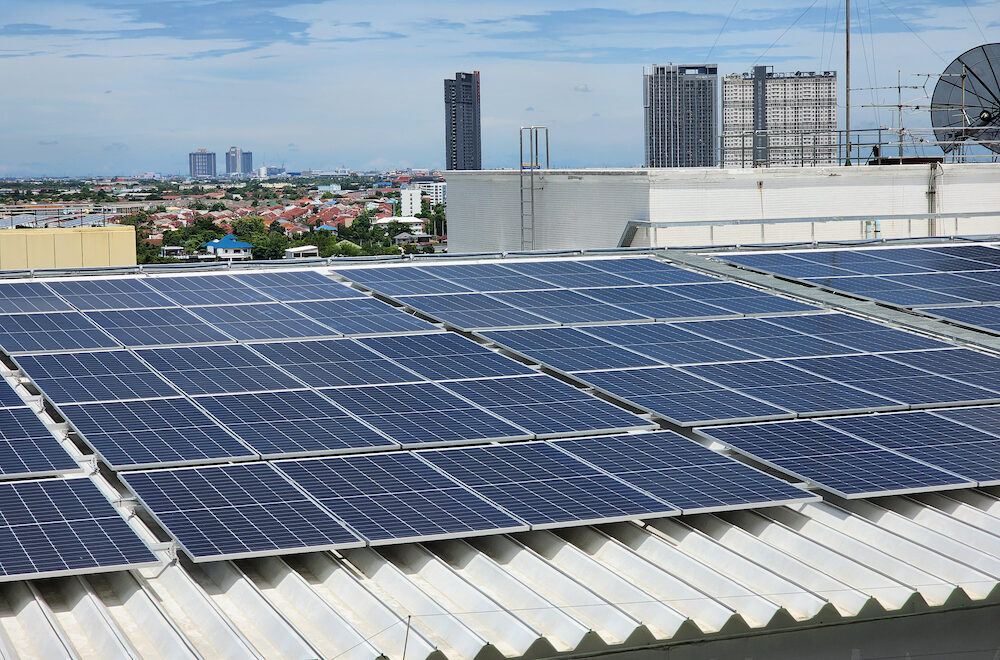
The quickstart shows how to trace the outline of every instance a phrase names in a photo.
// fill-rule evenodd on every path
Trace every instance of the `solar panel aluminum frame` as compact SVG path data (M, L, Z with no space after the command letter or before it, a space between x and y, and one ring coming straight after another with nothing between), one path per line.
M780 473L790 475L801 480L811 489L818 489L830 492L846 500L863 499L888 496L973 488L977 486L976 482L972 481L961 483L927 486L920 486L912 488L889 490L876 490L857 493L846 493L833 487L816 482L802 474L779 465L769 460L763 459L752 453L744 451L722 440L707 434L710 429L695 429L694 434L706 442L717 443L725 446L729 450L749 460L770 468ZM902 458L948 474L956 474L941 467L930 464L889 449L873 444L872 450L882 449ZM954 475L961 478L967 478L960 475Z
M823 501L820 495L805 496L798 498L790 498L782 500L769 500L767 504L755 503L746 503L690 508L678 508L682 515L690 515L764 508L772 506L788 506ZM628 484L640 491L647 492L640 487L629 482L627 475L620 475L609 472L592 463L582 456L576 454L561 446L557 440L551 443L560 450L583 462ZM779 479L747 463L730 458L745 469L749 469L773 479ZM664 501L662 497L655 496L650 493L651 496ZM678 468L677 472L683 472L683 468Z
M510 527L437 534L432 534L407 537L380 539L369 539L330 509L320 500L310 495L310 499L316 501L322 509L357 536L365 541L367 547L375 547L446 540L455 540L501 534L511 534L531 531L533 527L501 505L476 492L419 455L422 450L414 450L405 452L417 457L422 463L452 482L455 487L485 503L500 510L516 520L520 521L521 525ZM293 480L280 469L282 463L295 461L277 461L273 464L286 479ZM296 487L305 492L304 488L296 484Z
M419 317L426 317L430 322L440 324L445 328L462 332L474 333L480 331L530 329L559 327L565 325L554 321L549 321L539 316L543 323L524 325L507 325L482 327L478 326L474 328L461 326L437 316L432 312L425 311L414 306L409 301L410 297L393 299L404 305L405 308ZM493 299L497 302L522 312L538 316L534 312ZM419 334L427 332L425 331L402 333L386 333L389 334ZM436 295L466 295L464 294L432 294ZM482 293L478 295L488 296L488 294ZM469 310L470 314L476 310ZM363 337L368 335L358 335Z
M578 374L590 371L606 370L608 368L602 368L573 371L567 371L541 359L536 355L530 354L501 343L499 339L487 336L479 332L472 332L475 337L497 347L500 353L513 359L524 360L538 365L544 369L572 378ZM670 366L664 363L623 346L606 342L608 348L616 348L633 353L637 356L657 363L645 366ZM555 349L559 350L573 350L571 349ZM642 368L640 367L625 367L629 368Z
M233 335L227 332L218 324L199 314L199 310L203 308L245 307L270 305L279 305L289 310L294 314L300 316L301 320L310 322L321 326L327 330L328 334L303 336L289 336L239 339L234 338L238 343L277 341L303 341L323 339L341 338L347 336L319 320L308 317L291 307L287 303L279 301L271 301L269 302L239 303L235 304L189 306L183 307L193 314L200 320L226 335L232 337ZM226 325L234 325L242 322L227 322ZM323 301L296 301L300 302L325 302Z
M244 456L225 456L214 458L168 461L117 466L110 462L75 424L72 419L59 405L51 404L66 422L69 430L82 440L86 445L111 471L123 474L129 471L135 471L165 468L203 467L211 465L257 461L263 458L254 449L206 411L194 400L186 396L178 396L159 399L137 399L126 401L71 403L61 405L71 409L76 406L89 405L97 403L126 403L139 401L154 402L161 400L186 399L194 404L198 411L204 414L225 433L233 437L237 442L246 447L249 453Z
M7 316L22 316L27 314L53 316L58 314L77 315L82 317L113 343L112 345L85 348L69 348L24 350L14 350L4 351L8 356L23 355L47 355L57 353L84 352L91 352L113 350L120 350L125 346L120 340L116 338L103 327L91 318L84 312L73 309L69 310L50 312L22 312L0 313L0 318ZM151 309L163 309L161 308L147 308Z
M144 501L139 495L135 494L136 501L141 505L143 509L194 563L203 563L267 557L314 552L320 552L336 550L356 549L366 547L367 543L351 528L344 527L359 540L353 542L304 547L284 548L277 548L270 550L233 553L200 557L193 554L187 549L178 537L171 533L170 529ZM329 516L339 525L344 526L340 519L331 515L327 509L306 493L295 483L279 470L273 470L284 480L300 493L307 501L316 506L325 514ZM137 470L130 470L119 474L120 479L134 494L135 492L128 483L129 472L142 472ZM173 469L197 469L203 466L189 466Z
M681 421L634 402L626 397L594 385L586 380L587 372L567 374L584 382L589 389L602 394L621 404L643 411L654 419L661 419L678 426L688 428L711 425L721 425L739 423L752 423L772 421L790 420L796 418L796 414L790 411L780 414L706 420L686 421ZM719 385L713 382L719 389L739 395L782 410L788 410L782 407L743 393L728 387ZM654 370L662 367L649 367Z

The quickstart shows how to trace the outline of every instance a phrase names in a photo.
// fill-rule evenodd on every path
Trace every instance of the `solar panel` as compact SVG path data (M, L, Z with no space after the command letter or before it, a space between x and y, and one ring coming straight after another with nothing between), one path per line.
M980 352L967 349L955 349L953 350L936 350L895 353L885 356L893 361L930 372L936 375L944 375L959 381L1000 392L1000 358Z
M520 308L559 323L595 323L611 321L642 320L647 317L624 310L570 290L553 290L549 291L504 292L491 294L497 299L512 306Z
M398 296L466 292L470 290L459 284L437 277L426 269L413 266L403 266L401 267L378 267L351 269L334 269L333 273L389 296Z
M9 353L118 347L118 343L90 321L83 315L77 312L62 312L58 313L14 314L0 315L0 346Z
M277 303L263 304L206 306L192 309L198 316L237 340L300 338L334 336L340 334L333 330L296 312L285 305Z
M776 358L787 357L801 357L825 355L836 355L851 352L847 347L813 336L804 334L769 323L763 319L747 318L721 321L702 321L686 323L684 329L697 333L707 338L728 341L746 351L751 351L760 356Z
M941 307L930 310L932 314L967 325L1000 332L1000 306L992 305L983 305L979 306L968 306L951 308Z
M529 261L527 262L506 262L502 264L504 268L548 282L556 286L566 288L602 287L609 286L629 286L636 282L590 266L578 261Z
M436 329L432 324L405 313L399 309L375 299L366 297L354 299L288 303L290 306L304 315L344 334L370 334L427 331Z
M133 309L148 307L167 307L174 306L173 302L147 286L143 280L130 278L108 279L91 278L86 280L64 281L54 281L46 282L47 286L66 300L74 307L80 310Z
M401 383L419 381L420 377L350 339L263 343L250 345L254 350L282 367L307 384L316 387L333 387L351 385Z
M656 360L608 343L574 328L563 327L487 332L483 335L542 364L569 372L624 367L652 366L658 364Z
M459 335L448 333L367 338L358 340L362 344L392 359L407 368L431 380L441 380L534 374L535 371L511 359L489 350L478 344Z
M90 479L50 479L0 484L0 575L4 579L21 579L128 569L157 564L157 559Z
M209 346L142 350L137 353L163 376L185 393L192 395L288 389L295 389L303 387L300 382L244 345Z
M87 312L86 316L97 325L123 344L132 347L162 345L172 345L228 341L230 338L195 316L189 310L176 308L98 311Z
M0 283L0 314L43 312L72 311L72 307L56 295L42 283L36 282L24 282L20 283Z
M121 477L150 513L177 541L187 555L197 562L362 546L363 542L295 487L267 463L250 463L224 466L124 473Z
M515 327L524 326L542 326L553 325L552 321L524 310L516 308L487 295L476 293L467 294L435 295L412 297L401 297L399 300L438 320L466 330Z
M94 352L20 356L16 359L18 365L50 400L56 404L78 402L150 398L175 396L177 392L133 353L119 350Z
M938 410L933 411L935 415L964 424L979 430L995 435L1000 427L1000 406L978 406L973 408Z
M527 531L528 526L486 500L458 484L409 452L278 463L277 467L284 472L304 490L374 545L387 542L412 542L459 536Z
M908 413L834 419L826 422L829 426L910 457L985 485L1000 483L1000 438L939 416L926 412L908 412Z
M315 391L291 391L202 397L197 400L208 412L225 425L264 458L271 458L325 454L364 449L389 449L399 447Z
M797 421L701 429L704 434L762 462L788 473L813 482L845 498L857 498L952 488L971 487L974 483L813 421Z
M967 300L960 297L924 289L919 289L906 284L876 277L864 277L834 278L823 280L813 280L814 284L835 290L862 295L873 299L904 306L950 304L960 303Z
M0 409L0 475L4 478L32 476L48 476L68 472L80 471L80 466L64 449L34 411L26 407L19 408Z
M636 324L585 328L587 333L668 364L683 364L753 359L755 355L728 344L713 340L685 330L686 324L676 325L656 324Z
M708 276L673 266L654 259L644 258L631 258L627 259L614 259L587 261L586 265L644 284L680 284L709 282L717 281Z
M114 469L121 469L217 462L256 458L257 454L228 433L186 398L80 404L67 404L59 410L77 430L82 438Z
M401 384L324 390L325 394L369 424L403 445L434 444L451 444L475 441L526 439L531 435L524 430L513 426L432 383Z
M4 382L0 383L0 408L13 407L21 407L25 405L25 403L14 389L10 385L9 381L3 379Z
M725 309L693 300L674 292L677 287L663 287L640 286L636 287L618 287L599 289L581 289L579 292L625 309L637 314L650 318L665 320L696 318L707 318L731 315L732 313Z
M881 351L945 348L948 344L917 334L896 329L842 314L826 314L777 317L767 319L767 323L777 325L797 331L822 337L828 341L856 349L874 352Z
M685 371L728 387L745 394L799 414L829 414L855 411L901 409L900 401L879 396L867 391L829 380L778 362L770 361L749 362L685 366Z
M680 512L673 507L629 486L546 443L519 443L521 444L420 452L420 456L476 492L530 524L533 529L562 526L592 524L619 520L676 515Z
M687 514L814 501L817 497L792 485L726 457L672 432L553 441L556 446L620 479L665 501Z
M973 260L993 264L1000 264L1000 251L993 247L978 245L962 245L958 246L938 246L925 248L929 251L942 254L949 256Z
M608 432L641 428L654 428L655 424L546 375L457 381L443 385L448 389L505 419L509 420L539 437L592 432Z
M998 395L991 391L944 377L934 375L876 355L858 355L826 358L808 358L794 361L795 366L840 382L847 383L874 393L912 405L922 405L959 404L965 402L998 400Z
M684 426L690 426L718 421L742 421L793 417L793 413L749 397L670 367L644 369L630 369L589 372L578 376L609 394L623 398L635 405Z
M192 276L181 276L151 277L144 281L152 288L179 304L184 306L265 302L271 302L271 298L241 282L231 275L196 275Z
M731 312L741 314L757 314L812 311L818 308L814 305L800 302L730 282L722 282L710 284L694 284L670 287L669 290L697 301L704 302Z
M528 276L519 274L495 264L464 264L460 265L441 265L425 269L437 276L462 285L469 290L486 293L498 291L509 291L551 289L554 285Z
M269 272L245 274L234 276L236 280L252 287L276 300L283 302L325 300L365 297L363 293L314 271L297 271L293 272Z

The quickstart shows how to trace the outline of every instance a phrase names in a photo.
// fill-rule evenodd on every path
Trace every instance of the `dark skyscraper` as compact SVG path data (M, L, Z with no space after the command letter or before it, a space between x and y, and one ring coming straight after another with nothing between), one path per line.
M246 175L251 174L253 170L252 163L252 152L242 150L241 148L233 146L229 148L226 154L226 173L229 175Z
M190 176L194 178L203 177L212 177L216 176L216 154L208 151L203 148L189 154L189 166Z
M715 167L718 130L717 107L718 85L717 68L716 64L686 65L652 65L644 76L645 145L646 167Z
M480 75L478 71L470 73L456 73L455 79L444 79L446 152L446 170L482 170L480 107Z

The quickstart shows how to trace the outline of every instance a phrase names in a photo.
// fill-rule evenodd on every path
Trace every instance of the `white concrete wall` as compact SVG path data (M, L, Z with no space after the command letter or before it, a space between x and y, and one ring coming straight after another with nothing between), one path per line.
M741 221L840 216L928 214L931 171L929 164L841 167L738 169L692 168L620 170L548 170L537 173L541 189L536 194L535 249L615 247L629 220L662 222ZM520 249L519 175L518 171L447 172L450 194L448 214L450 252L510 251ZM880 236L890 238L956 234L1000 234L1000 164L941 165L935 177L937 213L997 212L997 219L938 220L933 227L925 220L881 222ZM714 244L850 240L874 237L860 221L829 223L742 224L738 226L710 228L696 225L639 232L631 245L684 246Z

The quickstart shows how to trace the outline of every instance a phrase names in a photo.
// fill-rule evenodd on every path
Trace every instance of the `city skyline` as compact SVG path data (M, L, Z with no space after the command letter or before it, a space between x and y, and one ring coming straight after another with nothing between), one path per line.
M6 130L0 135L0 176L167 173L186 171L185 153L202 144L252 144L257 162L303 169L443 168L440 80L456 71L480 70L484 78L482 125L483 168L517 166L517 127L537 123L551 128L553 166L633 166L643 163L642 68L656 62L717 61L720 74L748 72L755 63L781 70L843 70L843 4L830 1L793 7L774 2L684 2L651 11L649 3L514 2L478 8L440 0L414 6L375 2L357 6L311 1L288 3L271 0L125 3L121 0L23 3L0 0L1 83L8 92L0 102ZM977 44L1000 40L1000 7L991 3L889 2L859 6L853 29L852 88L895 85L897 69L903 69L904 85L923 81L908 74L940 72L956 55ZM852 126L892 125L888 112L861 107L896 95L894 91L854 92ZM928 126L926 112L905 117L907 125ZM842 76L838 75L838 98L843 98Z

